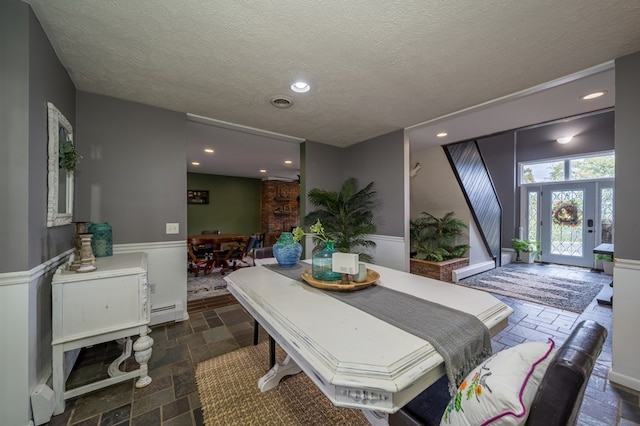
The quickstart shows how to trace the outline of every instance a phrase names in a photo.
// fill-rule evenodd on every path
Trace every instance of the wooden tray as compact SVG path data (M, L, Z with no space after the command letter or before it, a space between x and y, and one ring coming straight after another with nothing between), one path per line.
M333 282L317 280L312 277L312 270L309 268L303 272L301 276L303 280L312 286L321 289L333 291L354 291L359 290L374 284L380 277L379 273L371 269L367 269L367 277L365 281L361 282L350 281L349 283L342 283L339 281L333 281Z

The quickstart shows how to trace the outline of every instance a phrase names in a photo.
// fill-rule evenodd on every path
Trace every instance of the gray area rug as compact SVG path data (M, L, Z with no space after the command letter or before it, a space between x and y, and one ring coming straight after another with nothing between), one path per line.
M187 286L187 301L199 300L213 297L229 293L227 289L227 284L224 280L218 269L215 269L211 274L207 275L201 274L197 277L194 277L193 274L188 273Z
M209 275L205 275L201 272L198 277L194 277L192 273L188 273L187 286L187 301L191 301L195 300L204 299L221 295L228 294L227 284L220 272L221 268L217 267ZM245 267L253 264L253 260L249 257L245 257L242 262ZM228 271L227 274L231 273L233 271Z
M582 313L600 291L603 286L602 280L586 281L571 279L559 276L554 276L532 273L516 268L502 267L478 274L461 280L458 284L518 299L525 300L578 313Z

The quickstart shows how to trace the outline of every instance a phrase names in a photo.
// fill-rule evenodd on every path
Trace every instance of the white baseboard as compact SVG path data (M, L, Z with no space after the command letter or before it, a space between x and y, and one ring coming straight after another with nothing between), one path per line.
M485 271L490 270L495 268L495 261L486 261L471 265L452 271L452 281L455 283L462 279Z
M626 375L621 374L611 370L609 373L609 379L610 381L634 390L640 391L640 380Z
M151 316L150 325L153 325L170 322L177 322L182 321L188 319L188 315L184 309L182 303L178 303L170 305L156 307L152 307L151 312ZM183 315L187 315L186 319Z

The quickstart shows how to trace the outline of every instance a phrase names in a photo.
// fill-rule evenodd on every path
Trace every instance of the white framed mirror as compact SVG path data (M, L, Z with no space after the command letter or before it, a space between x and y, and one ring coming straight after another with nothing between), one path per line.
M77 158L73 144L73 129L70 123L66 118L50 101L48 105L48 190L47 227L53 227L72 223L73 211L74 177L74 170Z

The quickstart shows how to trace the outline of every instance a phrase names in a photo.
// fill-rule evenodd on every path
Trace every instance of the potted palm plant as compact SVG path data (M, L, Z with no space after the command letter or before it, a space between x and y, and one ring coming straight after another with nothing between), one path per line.
M316 224L320 221L327 239L314 238L314 253L325 248L326 239L333 240L335 249L340 252L359 254L359 260L365 262L373 262L373 257L368 251L376 246L374 241L366 239L366 235L375 234L377 227L374 221L374 212L378 209L380 201L376 199L377 193L374 188L374 182L370 183L360 190L357 178L352 177L345 180L339 192L332 191L316 188L310 190L306 196L317 209L304 217L303 223L308 226Z
M420 217L415 218L410 221L410 239L411 249L410 272L445 281L452 281L452 271L469 264L469 259L464 256L470 247L468 244L458 244L457 240L469 226L461 220L455 217L454 212L448 212L442 217L438 217L426 212L422 212Z

